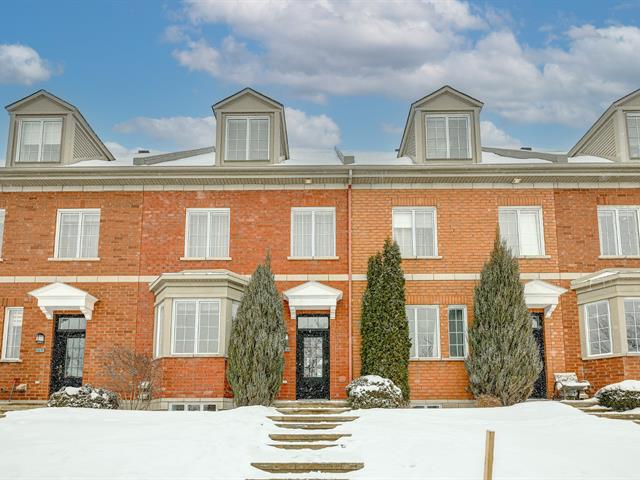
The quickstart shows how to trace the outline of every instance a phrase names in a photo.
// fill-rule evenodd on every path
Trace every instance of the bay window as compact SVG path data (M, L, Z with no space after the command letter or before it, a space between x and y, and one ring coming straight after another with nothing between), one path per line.
M175 299L173 303L173 329L172 354L219 354L220 306L220 301L216 299Z
M609 301L605 300L587 304L584 306L585 310L585 322L587 342L587 352L589 356L605 355L612 353L612 340Z
M437 305L428 305L424 306L406 306L407 320L409 324L409 331L411 343L410 357L413 359L435 359L439 358L439 309Z

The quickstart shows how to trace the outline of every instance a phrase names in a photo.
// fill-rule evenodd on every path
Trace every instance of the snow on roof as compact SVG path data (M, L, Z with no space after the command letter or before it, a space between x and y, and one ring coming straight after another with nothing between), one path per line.
M486 164L519 164L538 163L542 163L549 164L553 162L546 160L539 158L529 158L525 159L506 156L495 154L497 153L482 151L482 159L481 163Z
M595 156L585 155L580 156L570 157L568 159L568 163L614 163L613 161L605 158Z

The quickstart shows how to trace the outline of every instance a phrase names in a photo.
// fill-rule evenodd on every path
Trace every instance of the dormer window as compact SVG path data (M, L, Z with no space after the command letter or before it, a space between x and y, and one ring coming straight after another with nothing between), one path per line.
M226 136L225 143L226 147L225 160L254 161L269 161L269 134L270 122L268 116L231 116L226 118Z
M471 158L470 123L470 115L466 114L427 114L425 118L426 134L426 155L427 159L466 159Z
M629 154L630 158L639 159L640 157L640 112L627 113L627 127L629 146Z
M62 131L62 126L63 120L60 118L29 118L20 121L18 131L18 148L16 159L19 162L60 162Z

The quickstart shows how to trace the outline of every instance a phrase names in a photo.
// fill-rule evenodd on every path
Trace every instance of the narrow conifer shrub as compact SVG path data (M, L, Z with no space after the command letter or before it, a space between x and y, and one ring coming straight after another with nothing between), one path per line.
M524 289L520 281L518 262L497 232L493 250L489 259L482 269L480 280L474 290L474 320L468 331L469 355L465 363L469 378L470 390L476 398L486 395L499 398L503 405L511 405L526 400L531 394L534 384L542 369L542 364L538 348L532 333L532 325L524 297Z
M227 378L232 389L237 406L258 405L268 406L272 404L282 383L286 332L283 316L283 304L279 293L276 288L274 277L270 267L270 259L268 255L264 264L258 265L247 286L232 327L228 355Z
M369 258L367 276L367 286L363 296L361 320L361 336L362 340L361 353L361 375L376 375L389 379L402 390L403 404L409 403L410 395L408 376L408 367L411 345L405 307L405 282L402 268L400 251L396 242L386 239L382 252Z

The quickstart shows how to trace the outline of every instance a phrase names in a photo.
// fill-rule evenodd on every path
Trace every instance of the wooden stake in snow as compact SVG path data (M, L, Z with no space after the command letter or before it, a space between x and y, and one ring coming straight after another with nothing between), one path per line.
M485 455L484 476L484 480L492 480L493 476L494 443L495 433L494 431L487 430L486 435Z

